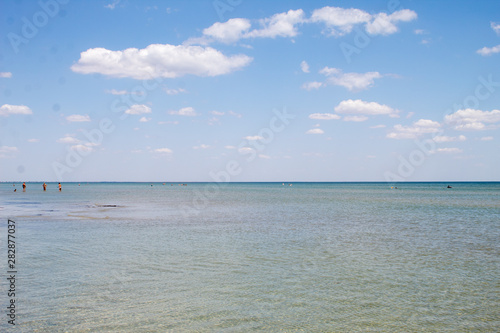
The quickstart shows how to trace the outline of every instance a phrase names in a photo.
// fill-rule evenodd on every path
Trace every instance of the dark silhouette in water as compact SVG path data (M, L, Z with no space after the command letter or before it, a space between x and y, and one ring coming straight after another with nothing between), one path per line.
M448 185L447 188L452 188L452 186Z

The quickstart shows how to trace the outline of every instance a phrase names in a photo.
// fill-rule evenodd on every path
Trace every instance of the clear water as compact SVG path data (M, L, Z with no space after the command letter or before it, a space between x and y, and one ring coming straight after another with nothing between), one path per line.
M500 183L452 183L453 189L447 189L445 183L401 183L396 190L384 183L295 183L291 186L280 183L234 183L230 184L190 183L185 186L156 183L100 183L63 184L62 193L52 182L44 193L40 183L29 183L26 192L13 192L13 184L1 183L0 188L0 226L2 309L7 307L6 254L7 218L15 219L17 226L17 330L24 332L152 332L255 331L358 332L500 332ZM0 318L0 331L10 330L5 314Z

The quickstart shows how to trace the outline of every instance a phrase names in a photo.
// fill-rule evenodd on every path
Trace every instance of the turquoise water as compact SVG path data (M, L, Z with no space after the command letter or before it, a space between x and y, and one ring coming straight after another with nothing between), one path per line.
M500 332L500 183L451 183L452 189L445 188L448 183L399 183L396 190L384 183L284 183L233 183L229 184L189 183L185 186L157 183L63 183L63 191L58 193L56 184L50 183L45 193L40 183L29 183L25 193L16 185L0 183L0 211L3 221L0 228L2 308L7 306L6 256L7 218L16 220L17 258L17 330L25 332L153 332L254 331L359 332ZM0 322L0 332L10 329L4 313Z

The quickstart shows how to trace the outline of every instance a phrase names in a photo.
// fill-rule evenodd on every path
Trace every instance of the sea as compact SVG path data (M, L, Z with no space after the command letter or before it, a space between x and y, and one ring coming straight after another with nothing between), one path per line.
M39 332L444 332L500 332L500 183L496 182L318 183L297 182L244 183L62 183L62 191L58 192L57 183L47 183L47 191L42 191L42 183L27 183L26 193L22 191L21 183L0 184L0 289L0 332ZM11 285L8 261L9 218L15 226L15 297L7 296ZM8 322L12 298L15 303L15 326Z

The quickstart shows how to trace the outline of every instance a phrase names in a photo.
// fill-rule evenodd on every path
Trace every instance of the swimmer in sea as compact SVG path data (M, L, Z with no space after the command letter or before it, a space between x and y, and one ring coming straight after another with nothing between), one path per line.
M46 191L46 184L44 181L43 186L43 191Z
M24 181L22 186L23 188L23 192L27 191L26 190L26 185Z
M62 191L62 188L61 183L58 183L59 192L60 191Z

